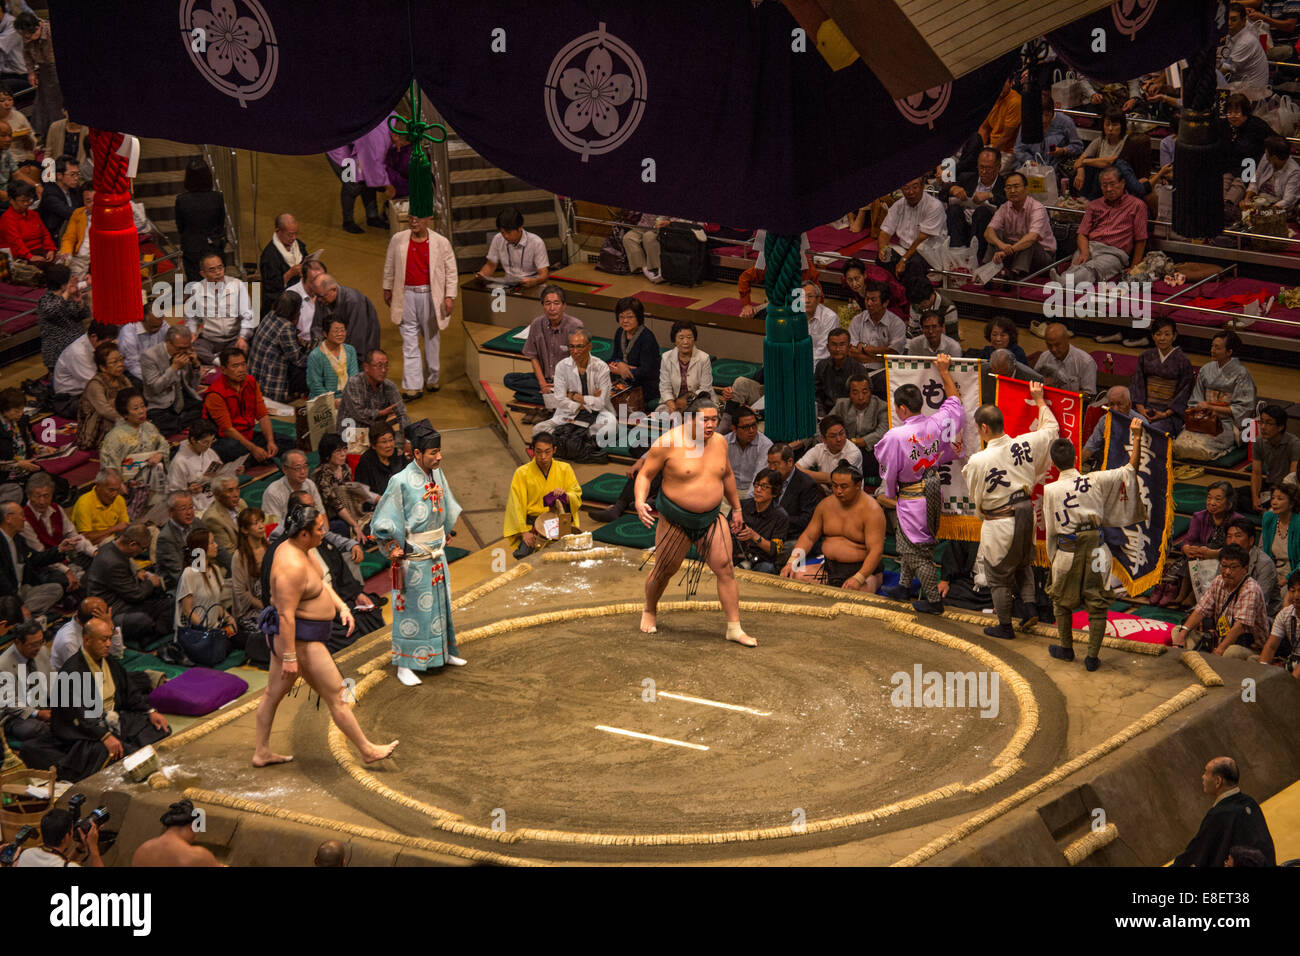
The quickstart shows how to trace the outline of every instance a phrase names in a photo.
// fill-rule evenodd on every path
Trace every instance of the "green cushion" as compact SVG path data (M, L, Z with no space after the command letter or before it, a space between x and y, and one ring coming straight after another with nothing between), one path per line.
M382 570L390 564L377 549L364 552L363 560L360 565L360 570L363 581Z
M655 538L654 528L646 528L635 514L625 514L615 521L605 525L593 532L593 539L602 543L637 548L647 548L653 546Z
M501 334L484 343L481 349L505 352L518 355L522 354L526 339L516 338L516 334L525 327L519 326ZM612 339L594 336L592 344L592 354L605 361L609 360L613 353L613 343Z
M185 672L186 668L173 664L165 662L153 654L146 653L127 647L121 662L125 670L129 672L139 672L150 670L164 673L168 679L174 678Z
M1176 513L1190 515L1204 509L1208 486L1188 483L1175 483L1173 491L1173 497Z
M1169 622L1181 623L1188 615L1188 611L1171 608L1165 608L1148 605L1137 605L1129 612L1138 617Z
M296 425L292 422L288 422L273 419L272 423L273 427L273 436L275 437L277 445L287 449L292 446L297 439Z
M491 350L507 352L515 354L521 354L526 340L521 338L515 338L516 334L522 330L525 326L519 326L501 334L484 343L480 348Z
M1176 540L1186 534L1191 522L1190 517L1180 514L1175 514L1171 532L1171 541Z
M609 504L617 500L626 482L626 476L618 473L604 473L585 483L581 487L582 498L584 502L592 502Z
M1222 456L1207 463L1208 466L1224 469L1234 467L1245 461L1247 454L1246 449L1244 445L1238 445Z
M261 508L262 497L270 484L281 476L277 474L250 483L241 489L241 495L249 507Z
M897 555L898 553L896 549L896 539L894 534L889 533L885 536L884 545L884 554L889 555Z
M470 554L470 550L452 546L448 546L443 549L448 563L454 562Z
M761 368L761 364L736 359L722 358L713 358L712 363L712 369L713 379L716 386L729 386L739 377L754 378Z

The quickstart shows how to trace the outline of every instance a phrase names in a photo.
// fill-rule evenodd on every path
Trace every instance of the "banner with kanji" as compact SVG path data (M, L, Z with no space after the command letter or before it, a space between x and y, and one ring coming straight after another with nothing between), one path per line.
M1030 431L1038 416L1038 407L1030 396L1029 383L1015 379L997 376L995 403L1003 413L1005 434L1015 437ZM1061 437L1069 439L1074 446L1077 466L1081 447L1084 410L1082 396L1078 393L1044 386L1043 391L1044 398L1057 421ZM1037 528L1036 562L1045 566L1049 564L1045 548L1046 531L1041 509L1043 485L1056 480L1059 471L1051 465L1043 481L1035 486L1032 493Z
M978 539L980 523L961 471L967 456L981 446L974 415L981 403L981 361L977 359L952 358L949 372L959 392L965 412L965 427L959 441L953 443L956 454L951 461L937 465L941 478L941 518L937 538ZM898 388L910 384L920 388L923 401L922 414L928 417L938 411L945 399L944 385L934 365L934 358L927 356L891 356L886 357L887 394L891 429L899 424L894 396Z
M1172 443L1168 435L1150 428L1144 428L1142 450L1138 466L1138 484L1147 515L1146 521L1121 527L1102 527L1101 535L1113 558L1112 569L1130 596L1138 596L1157 584L1163 577L1168 542L1171 534L1175 510L1172 495ZM1129 418L1109 411L1105 419L1104 468L1118 468L1129 460Z

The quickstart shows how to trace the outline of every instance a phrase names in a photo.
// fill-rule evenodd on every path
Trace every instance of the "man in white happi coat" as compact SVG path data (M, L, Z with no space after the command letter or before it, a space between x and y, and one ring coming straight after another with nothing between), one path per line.
M553 384L556 407L552 417L534 426L534 433L551 432L562 425L573 423L584 424L594 434L610 436L617 427L617 420L610 408L611 379L608 364L591 354L592 342L589 334L582 329L570 334L568 342L569 356L556 363Z
M1123 527L1146 519L1136 471L1141 455L1143 421L1134 416L1130 426L1131 449L1128 463L1117 468L1093 471L1084 476L1075 467L1076 449L1068 439L1057 438L1050 447L1051 460L1059 470L1058 479L1044 486L1042 502L1046 533L1046 548L1051 565L1051 595L1060 644L1049 647L1050 656L1063 661L1074 661L1072 620L1074 611L1085 606L1089 614L1089 645L1084 667L1091 672L1097 669L1111 601L1105 585L1111 563L1100 538L1101 526Z
M1013 586L1030 609L1020 628L1028 629L1038 622L1034 608L1034 582L1031 568L1036 532L1032 490L1045 477L1050 465L1049 446L1059 435L1059 427L1043 396L1042 383L1030 383L1030 395L1038 407L1038 417L1031 431L1014 438L1006 435L1002 411L994 404L981 405L974 417L985 449L971 456L962 472L982 523L978 549L999 621L996 626L984 628L987 636L1014 639L1012 620Z

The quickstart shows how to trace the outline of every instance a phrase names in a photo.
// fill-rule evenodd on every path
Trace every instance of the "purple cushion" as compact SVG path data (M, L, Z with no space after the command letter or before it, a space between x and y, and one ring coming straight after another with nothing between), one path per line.
M149 696L150 705L158 711L169 714L188 716L201 716L212 712L243 695L248 690L249 684L238 676L222 671L199 667L194 667L175 678L167 681L153 690Z

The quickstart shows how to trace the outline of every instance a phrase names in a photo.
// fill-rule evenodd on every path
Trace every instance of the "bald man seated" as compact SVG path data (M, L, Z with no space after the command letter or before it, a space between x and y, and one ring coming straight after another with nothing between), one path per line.
M1106 407L1108 411L1114 412L1120 421L1111 427L1121 428L1121 433L1128 428L1127 420L1135 417L1145 423L1149 423L1147 418L1134 408L1128 386L1117 385L1110 388L1106 395ZM1092 461L1098 465L1104 462L1105 454L1105 432L1108 415L1103 415L1098 421L1091 434L1085 443L1083 458L1085 462Z
M1043 377L1045 384L1055 388L1082 393L1086 403L1097 392L1097 365L1089 354L1071 344L1071 334L1064 324L1058 322L1049 324L1045 331L1046 349L1035 364L1035 368Z

